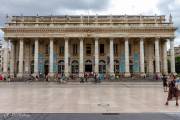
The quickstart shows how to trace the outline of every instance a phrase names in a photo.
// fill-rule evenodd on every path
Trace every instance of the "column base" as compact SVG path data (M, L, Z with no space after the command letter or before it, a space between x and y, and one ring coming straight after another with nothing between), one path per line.
M124 75L124 77L130 77L132 75L128 72L125 72Z
M65 77L69 77L69 73L65 72L67 73L64 73Z
M160 76L161 74L162 73L159 72L155 73L156 75Z
M140 74L141 77L145 77L147 75L144 73L145 72L141 73Z
M10 73L10 77L13 78L14 78L15 74L14 73Z
M8 76L8 73L3 72L5 73L2 74L4 78Z
M23 73L18 73L17 76L18 78L22 78L23 77Z
M82 71L80 74L79 72L79 77L84 77L84 73Z
M170 74L177 75L177 73L175 72Z
M168 75L168 72L164 72L163 75Z
M114 71L113 73L109 73L110 76L115 76Z
M33 77L39 76L38 75L38 73L33 73Z

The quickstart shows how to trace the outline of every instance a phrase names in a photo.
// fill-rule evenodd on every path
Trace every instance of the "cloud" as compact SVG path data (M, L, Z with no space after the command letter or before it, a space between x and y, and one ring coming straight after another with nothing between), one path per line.
M36 14L43 15L52 15L50 14L57 15L73 14L76 10L76 14L87 13L88 10L93 11L97 11L99 10L108 8L110 4L110 0L0 0L1 4L0 11L0 26L4 26L5 21L6 23L6 18L7 14L11 16L16 15L20 15L22 14L27 16L30 15L38 15ZM0 33L0 37L3 37L3 34L1 30Z
M49 0L51 1L47 0L1 0L1 3L2 5L0 9L0 13L8 14L13 15L23 14L26 15L36 15L38 12L40 15L44 15L57 14L55 13L61 14L65 14L65 10L69 11L80 10L89 10L87 9L96 10L102 9L108 7L110 0Z
M180 11L180 6L179 8L180 4L180 0L161 0L160 2L159 0L158 7L160 14L166 14L166 15L171 13L173 17L173 20L174 24L178 29L176 32L176 36L175 43L176 45L180 44L180 13L179 15Z

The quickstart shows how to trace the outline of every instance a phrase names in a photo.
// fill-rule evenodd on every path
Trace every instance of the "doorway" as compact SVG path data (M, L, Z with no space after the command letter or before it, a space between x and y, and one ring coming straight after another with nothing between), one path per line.
M91 60L87 60L85 63L85 72L92 72L92 61Z

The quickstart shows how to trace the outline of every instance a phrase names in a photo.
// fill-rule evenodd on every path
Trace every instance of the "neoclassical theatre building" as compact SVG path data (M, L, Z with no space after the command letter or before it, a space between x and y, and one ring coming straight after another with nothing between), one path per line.
M16 75L20 77L26 74L48 74L52 76L57 73L64 73L67 77L71 74L80 75L85 72L94 72L102 74L117 75L123 75L127 77L133 74L137 74L143 76L146 74L168 74L167 63L167 41L170 41L171 59L171 72L175 74L174 44L174 40L176 28L173 24L172 20L172 16L157 15L153 16L133 15L134 16L124 15L120 15L100 16L96 15L92 16L49 16L40 16L12 16L8 18L7 22L3 28L5 40L11 42L10 65L5 61L3 69L4 74ZM7 69L9 65L11 69Z

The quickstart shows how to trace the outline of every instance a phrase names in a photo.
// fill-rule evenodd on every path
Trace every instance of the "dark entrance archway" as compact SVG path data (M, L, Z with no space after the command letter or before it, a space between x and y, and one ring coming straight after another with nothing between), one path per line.
M105 74L106 72L106 62L104 60L100 60L99 63L99 73L101 74Z
M72 74L78 74L79 72L79 62L77 60L73 60L75 61L72 61L71 70L72 68Z
M64 72L64 60L60 60L58 63L58 73L59 73L63 74Z
M92 72L92 61L91 60L87 60L85 63L85 72Z

